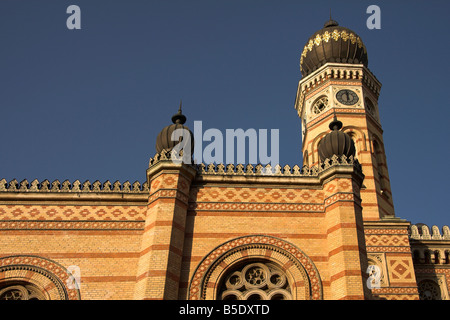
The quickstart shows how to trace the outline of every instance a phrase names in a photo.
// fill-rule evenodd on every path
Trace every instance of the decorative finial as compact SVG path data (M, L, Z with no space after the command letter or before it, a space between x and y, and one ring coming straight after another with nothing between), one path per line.
M325 28L330 27L337 26L339 25L338 22L332 19L331 8L330 9L330 17L329 21L327 21L324 25Z
M336 113L334 113L334 118L332 122L329 125L330 130L337 131L338 131L343 127L343 123L337 119Z
M173 115L172 118L172 122L175 124L184 124L186 122L186 118L182 113L182 100L180 100L180 103L179 108L177 114Z

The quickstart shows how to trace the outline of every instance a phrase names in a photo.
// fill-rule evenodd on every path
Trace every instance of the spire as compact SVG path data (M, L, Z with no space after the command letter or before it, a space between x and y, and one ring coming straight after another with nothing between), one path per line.
M330 10L330 16L329 21L327 21L324 25L325 28L330 27L337 26L339 25L338 22L332 19L331 11L331 7Z
M186 122L186 118L182 113L182 100L180 100L180 103L179 108L177 114L173 115L172 118L172 122L175 124L184 124Z

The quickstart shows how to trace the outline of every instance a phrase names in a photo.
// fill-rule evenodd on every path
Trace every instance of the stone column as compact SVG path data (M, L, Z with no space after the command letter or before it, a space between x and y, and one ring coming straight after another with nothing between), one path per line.
M161 300L165 299L172 300L178 299L178 295L185 231L188 197L191 183L196 173L195 167L182 163L178 164L165 160L151 165L147 171L147 179L150 189L147 212L138 267L134 299L142 299Z

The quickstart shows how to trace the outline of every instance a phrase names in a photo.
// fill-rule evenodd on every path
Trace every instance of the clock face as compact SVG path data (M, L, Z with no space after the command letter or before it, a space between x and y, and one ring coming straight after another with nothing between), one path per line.
M353 105L357 103L359 99L357 94L351 90L345 89L338 92L337 91L336 97L339 102L345 105Z

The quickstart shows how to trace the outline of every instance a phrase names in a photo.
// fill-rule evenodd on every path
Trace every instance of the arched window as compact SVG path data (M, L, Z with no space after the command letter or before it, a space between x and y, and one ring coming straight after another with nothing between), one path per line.
M329 104L328 98L325 96L321 96L313 103L312 108L312 112L314 115L318 115L319 114L323 111L328 108Z
M443 263L448 264L450 263L450 257L449 252L447 249L444 253L445 257L445 262Z
M292 300L291 289L287 275L280 267L272 262L257 260L239 264L227 272L222 279L217 297L222 300Z
M359 159L359 146L357 142L357 137L354 131L351 131L347 132L347 133L353 141L354 142L355 150L355 158Z
M365 107L368 113L369 113L373 116L376 117L376 112L375 107L374 105L370 99L366 97L364 100L365 102Z
M431 255L431 251L427 250L425 250L424 255L424 263L427 264L431 264L432 262Z
M2 286L0 283L0 300L45 300L45 296L37 287L32 284L25 282L17 282L13 283L4 283Z
M440 262L441 256L440 258L440 253L437 249L435 252L434 250L434 259L433 263L435 264L439 264Z

